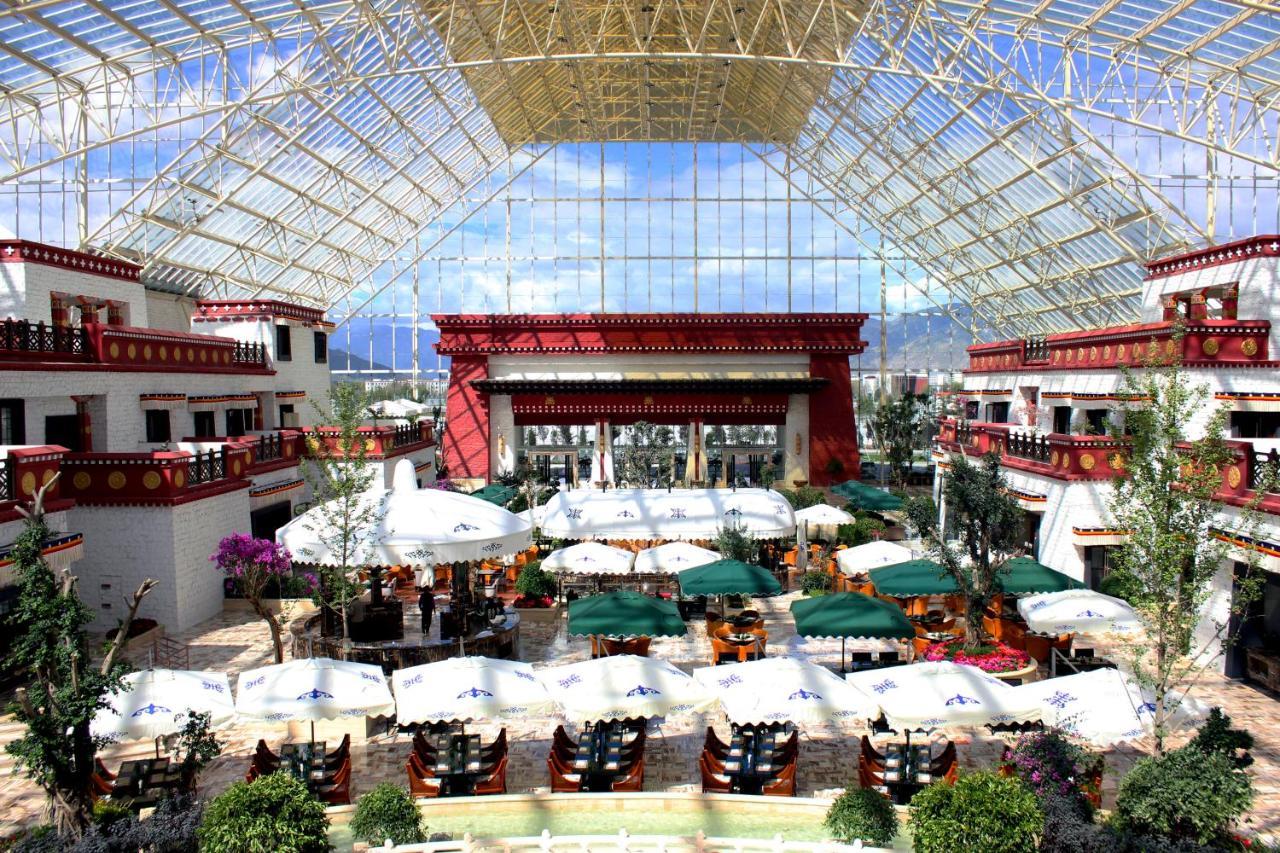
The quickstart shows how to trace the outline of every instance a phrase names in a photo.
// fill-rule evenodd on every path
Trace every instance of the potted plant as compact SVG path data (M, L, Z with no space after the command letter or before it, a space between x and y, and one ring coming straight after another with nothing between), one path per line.
M557 587L555 575L542 569L539 560L527 564L520 571L515 583L517 596L513 606L521 612L521 618L541 621L553 619L557 616L554 597Z

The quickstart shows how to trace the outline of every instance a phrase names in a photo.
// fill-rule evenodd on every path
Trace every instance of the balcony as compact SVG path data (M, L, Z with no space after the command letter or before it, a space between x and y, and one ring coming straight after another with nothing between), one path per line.
M1075 370L1088 369L1117 370L1123 366L1138 367L1154 358L1177 358L1186 366L1275 366L1268 358L1270 322L1265 320L1219 320L1206 319L1187 322L1181 341L1176 336L1177 326L1171 321L1056 334L1041 338L980 344L967 348L970 358L969 373L1008 372L1022 370Z
M435 445L433 421L421 420L414 424L360 427L359 432L364 439L364 455L368 460L380 460L408 454L417 450ZM333 427L315 427L305 430L308 451L313 455L319 453L322 446L326 453L335 455L342 454L340 431Z
M1044 434L1033 433L1012 424L1000 424L945 418L940 422L937 443L945 449L977 456L992 452L999 454L1003 466L1065 480L1106 480L1123 473L1124 467L1123 451L1127 445L1123 440L1104 436L1080 436L1054 433Z
M1229 441L1236 454L1236 460L1228 465L1223 472L1222 489L1219 495L1224 502L1234 506L1241 507L1256 503L1257 508L1268 513L1280 515L1280 492L1272 490L1259 495L1259 491L1269 486L1273 489L1280 488L1280 483L1268 483L1271 473L1280 470L1280 451L1273 442L1257 443L1245 441Z
M178 450L198 454L227 449L234 451L248 451L248 460L245 472L251 475L298 465L303 453L303 432L296 430L282 430L246 436L224 437L186 437L178 445Z
M64 327L10 319L0 324L0 365L34 369L111 370L202 373L268 374L272 373L264 346L215 336L87 322L82 328Z
M249 486L245 476L250 468L251 450L247 445L228 444L219 449L164 451L128 453L71 453L64 456L61 463L63 485L66 493L82 505L175 505Z
M15 520L21 517L17 510L19 503L30 503L40 487L52 481L57 472L66 449L60 446L38 445L0 447L0 523ZM64 481L60 479L46 492L45 509L49 512L55 512L71 507L72 501L65 499Z

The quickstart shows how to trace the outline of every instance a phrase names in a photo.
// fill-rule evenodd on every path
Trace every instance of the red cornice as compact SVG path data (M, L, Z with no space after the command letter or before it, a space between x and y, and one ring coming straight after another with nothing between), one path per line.
M675 314L596 314L433 315L441 336L436 348L441 354L462 356L499 354L520 355L600 353L814 353L859 354L865 345L858 334L867 314Z
M1148 274L1145 281L1214 267L1260 257L1280 257L1280 235L1273 234L1256 236L1151 261L1146 264Z
M141 266L124 261L102 257L31 241L18 239L0 240L0 262L19 263L31 263L57 267L77 272L136 282L140 281Z
M274 300L199 300L196 305L196 313L192 318L192 322L213 322L270 319L289 319L309 324L330 325L324 320L324 310Z

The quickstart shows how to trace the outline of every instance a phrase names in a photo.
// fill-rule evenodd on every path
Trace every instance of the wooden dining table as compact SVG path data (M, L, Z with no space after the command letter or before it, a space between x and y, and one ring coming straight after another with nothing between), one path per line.
M782 768L775 768L773 761L776 748L785 737L784 732L763 727L743 726L734 728L729 745L729 751L724 761L724 774L730 778L734 793L751 794L762 794L764 785Z
M933 781L929 769L931 762L931 753L929 745L894 741L885 745L885 759L884 782L895 804L907 805L918 791Z
M472 793L476 778L482 774L482 743L479 735L462 732L449 732L433 736L432 741L436 749L435 777L441 781L441 796L460 796Z
M156 806L160 800L172 795L181 786L181 765L165 757L126 761L122 763L112 786L111 800L134 810Z
M584 727L579 734L573 764L582 778L582 789L586 791L610 791L614 781L622 771L622 750L625 734L625 727L615 722L598 722Z
M326 769L326 741L287 743L280 748L280 768L289 773L313 790L325 782L328 776Z

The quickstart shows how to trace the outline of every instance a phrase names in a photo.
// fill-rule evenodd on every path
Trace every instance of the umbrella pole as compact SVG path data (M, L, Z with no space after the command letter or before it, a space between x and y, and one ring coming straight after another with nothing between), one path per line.
M314 747L315 739L314 724L315 723L314 719L310 721L310 745Z
M155 755L156 759L160 759L160 745L161 737L156 737L154 741L155 751Z
M845 673L845 654L846 638L842 636L841 639L841 656L840 669L841 673Z

